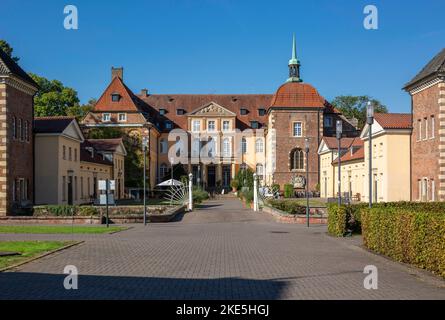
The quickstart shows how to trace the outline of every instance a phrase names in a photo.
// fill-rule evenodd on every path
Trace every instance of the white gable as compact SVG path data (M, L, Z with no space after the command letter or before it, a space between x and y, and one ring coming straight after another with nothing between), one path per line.
M63 136L82 142L84 141L84 137L80 128L75 120L73 120L65 129L62 133Z
M201 107L197 109L196 109L189 114L192 116L235 116L237 115L233 112L218 104L214 102L211 102Z

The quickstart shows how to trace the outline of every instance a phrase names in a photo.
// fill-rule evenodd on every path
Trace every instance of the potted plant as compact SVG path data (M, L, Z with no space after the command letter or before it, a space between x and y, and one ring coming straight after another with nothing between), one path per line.
M239 187L239 181L237 179L233 179L230 183L230 184L232 188L232 193L233 191L236 195L236 193Z

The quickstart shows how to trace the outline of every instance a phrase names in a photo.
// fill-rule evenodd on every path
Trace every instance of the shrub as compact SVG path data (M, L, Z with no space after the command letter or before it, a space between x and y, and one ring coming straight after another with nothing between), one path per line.
M208 192L199 187L194 187L192 192L193 202L196 203L200 203L203 201L208 199L209 197Z
M239 181L236 179L232 179L234 180L231 180L230 184L233 189L238 190L239 186Z
M293 185L291 184L285 184L284 187L284 196L285 198L289 198L293 197L294 193Z
M98 215L99 213L98 209L96 207L90 206L81 206L77 207L77 215L82 216L91 216Z
M362 228L364 245L369 249L381 254L386 255L398 261L412 264L418 267L426 269L445 277L445 211L442 209L444 204L413 204L409 203L404 206L400 204L391 206L385 205L377 205L371 209L365 208L362 209ZM421 207L424 207L428 209L419 210Z
M290 214L296 215L297 214L306 214L306 207L298 203L297 201L293 200L269 200L268 202L272 207Z
M336 236L344 236L348 232L357 233L361 233L361 210L368 207L368 204L364 203L349 205L342 205L340 209L338 208L338 204L334 203L328 205L328 231L331 235Z
M253 202L254 196L253 190L247 190L242 193L242 197L244 198L246 204L249 204Z

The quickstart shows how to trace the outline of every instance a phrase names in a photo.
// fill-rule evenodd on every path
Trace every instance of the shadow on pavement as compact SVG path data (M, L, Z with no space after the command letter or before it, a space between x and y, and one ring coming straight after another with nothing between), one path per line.
M217 299L279 299L287 281L283 280L264 280L233 278L195 279L148 277L103 276L89 275L79 275L78 282L78 290L66 290L63 285L66 275L16 272L0 273L0 300L23 299L141 299L204 299L208 300Z

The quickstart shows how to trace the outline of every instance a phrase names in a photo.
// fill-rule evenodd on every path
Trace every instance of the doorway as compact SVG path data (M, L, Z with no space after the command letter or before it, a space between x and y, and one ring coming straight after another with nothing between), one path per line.
M223 183L223 188L228 188L230 187L231 177L231 166L229 165L225 165L222 167Z
M210 188L214 188L216 185L216 167L213 165L209 165L207 168L207 186Z
M68 176L68 205L73 205L73 178L72 176Z

